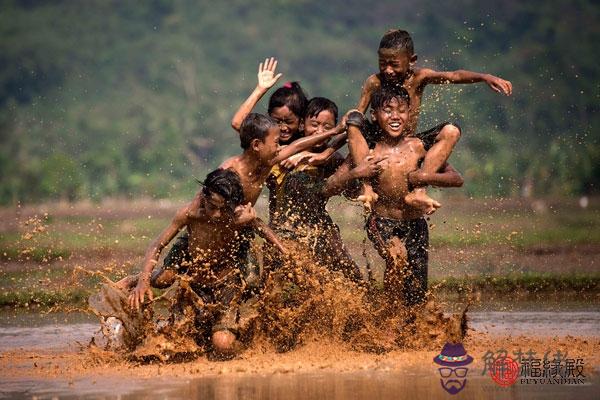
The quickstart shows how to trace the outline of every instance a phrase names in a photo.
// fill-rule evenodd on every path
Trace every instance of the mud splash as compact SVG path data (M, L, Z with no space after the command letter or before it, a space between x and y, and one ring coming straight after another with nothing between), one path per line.
M448 341L461 341L467 331L466 308L460 313L447 317L432 297L423 305L409 308L398 302L390 301L383 291L350 281L340 271L331 271L314 261L302 245L292 241L286 241L285 245L290 254L286 259L265 255L263 269L263 284L257 296L240 304L236 318L238 338L246 347L281 352L289 351L307 342L331 342L344 344L357 351L381 353L399 349L432 350L438 348ZM122 354L128 358L140 360L157 359L164 361L191 357L210 352L210 344L206 335L207 328L198 322L212 305L206 304L191 288L188 279L184 277L140 312L132 311L127 304L127 294L112 282L107 282L98 293L90 298L90 308L103 320L105 327L108 318L113 317L122 322ZM109 341L104 348L115 348L114 344ZM105 332L109 339L115 332Z

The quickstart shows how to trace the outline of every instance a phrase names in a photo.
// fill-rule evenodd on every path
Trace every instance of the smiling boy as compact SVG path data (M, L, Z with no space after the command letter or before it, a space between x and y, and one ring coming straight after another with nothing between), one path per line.
M484 82L494 91L508 95L512 94L512 84L508 81L492 75L464 70L448 71L437 71L430 69L416 67L417 55L414 51L414 45L410 34L403 30L390 30L384 34L380 42L378 51L379 73L369 76L364 84L357 109L364 113L372 101L372 96L375 91L381 88L392 87L403 87L410 96L410 106L406 123L406 131L408 136L414 136L429 144L430 148L418 169L409 174L409 182L414 186L423 186L430 175L443 170L454 147L461 135L461 130L457 125L445 122L423 132L416 133L419 118L423 93L428 84L460 84ZM349 146L354 161L362 160L368 152L368 147L359 145L349 137ZM430 212L435 211L431 203L423 202L422 191L415 193L411 193L407 199L411 204L424 206Z
M410 172L415 170L426 155L429 145L420 139L409 134L410 98L408 92L401 87L386 87L375 90L371 97L371 116L378 131L378 140L374 143L372 155L384 160L380 174L371 181L378 198L367 221L366 228L368 236L386 263L384 278L384 287L394 301L400 300L407 305L421 304L424 300L427 288L428 238L428 225L424 218L424 211L408 203L405 199L411 188L408 177ZM462 178L453 170L447 170L443 173L436 174L438 182L441 186L462 186ZM368 145L360 135L355 135L362 146ZM356 115L349 114L348 125L352 124Z

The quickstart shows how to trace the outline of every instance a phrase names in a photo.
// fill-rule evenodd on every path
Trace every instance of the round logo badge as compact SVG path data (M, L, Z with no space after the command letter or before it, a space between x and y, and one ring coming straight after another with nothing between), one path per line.
M518 363L509 357L497 358L490 369L489 368L489 373L493 380L500 386L507 387L515 383L518 377L519 373L519 367Z

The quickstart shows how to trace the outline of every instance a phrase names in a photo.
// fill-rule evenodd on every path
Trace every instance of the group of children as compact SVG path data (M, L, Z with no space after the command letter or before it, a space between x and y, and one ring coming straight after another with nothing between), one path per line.
M428 227L425 217L441 205L426 194L425 186L459 187L463 182L461 175L446 162L461 134L457 125L446 122L424 132L416 132L424 87L429 84L485 82L495 91L510 95L512 91L511 83L495 76L467 71L442 72L415 67L417 59L410 34L401 30L390 30L382 37L379 48L379 72L366 79L357 108L340 118L336 104L323 96L308 100L298 83L287 83L273 93L269 100L268 115L253 113L255 105L283 75L276 73L277 61L272 57L259 65L257 86L233 117L232 126L239 134L242 153L226 160L201 183L203 187L189 204L179 210L170 224L147 249L141 274L121 280L120 285L132 291L129 297L131 308L140 308L146 296L152 298L151 287L166 288L174 282L178 274L188 276L194 290L205 304L215 305L210 313L210 340L215 353L226 355L238 350L235 325L237 308L244 297L250 244L255 234L262 236L274 251L286 256L287 251L280 238L301 243L316 262L332 270L340 270L348 280L367 285L358 267L346 249L338 228L325 208L330 197L344 193L349 197L358 197L370 211L365 228L368 236L385 262L384 287L391 304L417 305L424 301L427 289ZM265 184L269 190L269 225L257 217L253 208ZM161 268L156 268L161 252L182 230ZM336 151L348 143L349 155L345 158ZM370 120L363 115L370 106Z

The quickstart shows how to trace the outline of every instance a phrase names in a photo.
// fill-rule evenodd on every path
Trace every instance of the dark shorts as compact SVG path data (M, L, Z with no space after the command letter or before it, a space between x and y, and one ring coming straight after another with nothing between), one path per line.
M244 285L238 273L232 273L210 284L202 285L184 280L179 280L169 308L169 315L170 328L177 330L181 329L185 332L191 322L194 326L190 331L198 344L210 344L212 334L218 331L227 330L237 334L239 329L239 312Z
M197 316L197 325L205 330L210 327L209 333L226 329L237 333L237 322L239 318L239 305L244 294L245 283L237 272L224 279L220 279L218 283L210 284L195 284L192 277L191 288L200 298L206 306ZM188 248L189 240L188 232L186 231L178 237L165 258L163 265L163 270L174 270L177 274L186 275L194 274L189 270L193 260ZM232 250L233 265L223 265L224 268L236 267L245 275L248 264L248 254L254 234L253 229L245 229L240 232L240 238ZM217 270L221 266L215 266Z
M438 135L443 128L447 125L451 125L456 126L460 131L460 128L457 124L449 122L443 122L428 130L420 132L415 134L415 137L419 138L423 142L425 150L429 150L435 142ZM376 143L381 140L382 136L381 131L377 125L371 123L367 123L363 134L368 145L370 149L374 148Z
M427 290L428 246L428 225L424 218L412 220L399 220L382 217L371 214L368 219L366 225L367 235L380 255L386 262L386 268L384 279L386 290L403 299L404 303L408 305L414 305L424 302ZM393 238L397 238L403 243L406 250L406 263L397 264L390 250Z
M201 286L192 285L192 289L202 300L207 306L202 312L197 319L197 326L209 327L212 333L223 330L228 330L237 334L239 314L239 306L242 300L244 285L238 274L234 275L217 285Z

